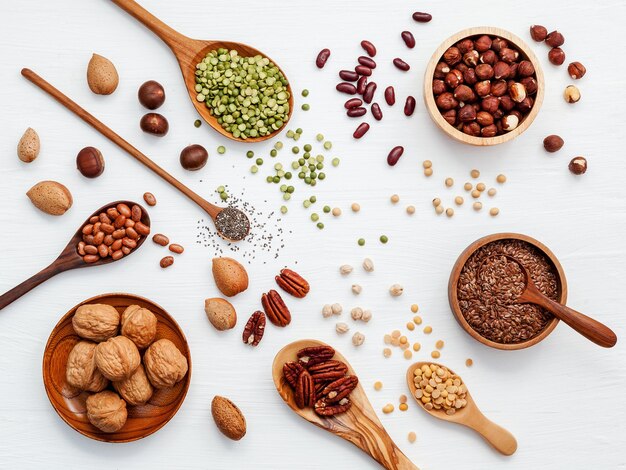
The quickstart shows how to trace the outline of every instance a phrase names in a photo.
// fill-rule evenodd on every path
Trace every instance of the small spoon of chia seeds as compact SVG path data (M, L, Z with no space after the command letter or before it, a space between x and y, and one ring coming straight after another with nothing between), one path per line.
M506 300L512 303L531 303L537 305L546 310L564 322L579 333L591 341L603 347L613 347L617 341L616 334L605 325L585 315L555 301L543 294L536 286L529 272L523 264L513 257L501 254L486 258L482 263L479 274L483 289L489 289L494 296L507 296Z

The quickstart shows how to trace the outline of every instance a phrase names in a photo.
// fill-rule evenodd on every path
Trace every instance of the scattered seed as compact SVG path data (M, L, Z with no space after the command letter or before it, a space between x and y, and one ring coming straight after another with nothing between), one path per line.
M446 212L446 216L448 217L452 217L454 214L454 209L452 208L447 208L445 212Z
M401 333L400 330L395 330L391 333L391 337L394 338L399 338L401 337Z
M351 208L353 212L359 212L360 210L360 205L357 203L352 203Z
M482 208L482 203L477 201L473 203L473 209L476 211L480 211Z
M399 406L399 410L402 411L407 411L408 409L408 405L405 403L401 403Z
M385 335L384 336L384 343L387 344L391 344L392 340L392 339L391 335L387 334Z
M489 210L489 214L494 217L498 215L499 213L499 209L494 207Z
M432 168L426 168L424 171L424 175L428 177L429 177L433 175L433 172Z
M338 303L335 303L331 305L331 310L334 315L339 315L341 314L343 310L342 306Z
M364 246L365 244L365 239L361 238L360 237L357 241L358 245L360 246Z
M436 214L439 215L443 214L444 210L443 206L439 205L441 206L437 206L435 209Z
M475 189L471 191L471 196L474 198L479 198L481 196L481 192L479 190Z
M336 324L335 329L337 334L344 334L348 332L349 331L349 327L346 323L340 322Z
M202 122L198 119L194 121L194 125L197 129L198 128L201 126Z
M398 195L397 194L393 194L390 198L390 201L394 204L396 204L400 199Z
M417 313L419 309L418 305L416 304L412 304L410 308L411 312L413 313Z
M444 346L444 341L442 340L438 340L436 343L436 348L438 349L442 349Z
M433 333L432 332L433 330L431 326L426 326L423 330L424 333L427 334Z
M393 412L394 411L394 407L392 404L388 404L384 406L382 410L384 412L382 413L388 414Z
M350 274L353 270L353 267L349 265L345 264L345 265L340 266L339 270L342 275L346 275Z
M361 346L364 342L365 341L365 337L362 333L358 332L357 332L353 335L352 340L352 342L355 347Z
M414 343L412 347L413 351L418 352L421 348L421 347L420 343L416 343L418 342Z
M392 353L392 350L389 348L384 348L383 351L383 355L386 359L387 358L391 357Z
M464 189L469 192L470 191L472 190L473 186L470 182L466 182L464 185Z
M426 169L431 168L432 166L432 162L430 160L427 160L423 161L423 168Z
M361 286L357 284L353 284L351 288L353 294L358 295L362 292L362 288Z
M507 180L506 176L502 174L500 174L496 177L496 181L501 184L505 183Z
M416 315L416 316L413 317L413 322L418 325L422 324L422 320L423 321L421 316Z
M399 339L400 344L407 344L408 342L408 338L405 336L401 336Z
M467 358L465 362L465 364L467 367L471 367L473 364L473 360L471 358Z
M444 182L446 187L452 187L454 185L454 181L453 178L447 177Z
M440 358L440 354L441 355L439 351L436 350L431 352L431 357L435 359Z
M391 286L389 290L390 294L395 297L402 295L403 291L403 287L402 286L398 284L395 284Z
M490 188L487 192L487 194L491 197L495 196L495 195L497 192L498 191L494 188Z
M337 217L341 215L342 212L340 208L334 207L331 212L333 216Z
M406 395L402 394L399 398L399 403L407 403L408 399L408 397Z
M415 212L415 207L411 205L409 205L408 207L407 205L406 211L409 215L413 215Z
M432 201L433 206L436 207L440 206L441 204L441 199L439 198L434 198Z
M463 197L459 196L458 196L456 197L455 198L455 204L459 206L463 204L464 202L464 201Z
M481 183L483 182L476 184L476 189L481 192L485 191L486 187L485 183Z
M415 432L409 432L408 435L408 440L410 443L414 443L416 441L416 437L417 437Z
M409 349L405 349L404 353L404 358L407 359L407 360L412 358L413 354L413 352Z
M388 241L388 237L385 235L381 235L379 239L381 243L386 244Z
M476 169L472 169L470 173L470 176L475 179L479 177L480 175L480 171Z
M378 381L374 383L374 388L376 391L380 391L383 387L383 383L380 381Z

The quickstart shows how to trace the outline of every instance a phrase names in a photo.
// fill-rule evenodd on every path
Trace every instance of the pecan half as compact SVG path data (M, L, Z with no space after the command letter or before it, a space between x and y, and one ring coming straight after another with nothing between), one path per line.
M310 290L310 286L308 282L297 273L289 269L285 268L280 271L280 274L274 278L279 286L288 293L297 298L304 298Z
M316 385L320 382L331 382L337 379L344 377L348 370L348 367L342 362L334 360L330 360L309 367L308 370L316 383Z
M345 376L327 385L322 391L323 399L329 403L338 403L349 395L356 387L358 383L358 378L355 376Z
M315 403L315 390L313 380L309 373L305 370L303 370L298 377L295 394L295 401L297 406L301 409L307 407L314 407Z
M333 404L328 403L325 399L318 400L315 404L314 410L318 415L323 416L333 416L342 413L346 411L351 408L352 402L348 398L344 398L337 403Z
M279 327L285 327L291 322L291 315L289 310L278 292L274 290L270 290L267 294L263 293L261 300L263 308L270 321L275 325Z
M301 372L305 370L303 366L300 363L292 361L284 364L283 369L283 375L288 384L295 390L297 385L298 378Z
M245 326L242 337L244 343L253 346L257 346L261 340L263 336L265 328L266 322L265 314L260 311L255 311L251 316Z
M303 366L307 367L307 368L320 363L325 362L331 359L335 355L335 351L332 347L328 346L316 346L312 347L304 348L297 352L297 356Z

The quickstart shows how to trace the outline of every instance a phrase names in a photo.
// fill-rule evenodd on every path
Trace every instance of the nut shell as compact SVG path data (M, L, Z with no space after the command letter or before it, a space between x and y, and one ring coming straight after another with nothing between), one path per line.
M29 127L24 133L18 144L17 153L20 160L26 163L29 163L35 160L39 154L40 150L40 140L36 131Z
M99 371L96 366L95 359L95 355L96 343L85 341L78 341L69 354L66 366L66 380L69 385L78 389L91 392L98 392L103 390L108 386L109 382Z
M132 375L141 362L141 358L138 349L131 340L124 336L116 336L98 344L95 353L95 359L97 367L105 377L114 382L126 379Z
M154 390L147 377L143 365L139 365L133 374L127 379L113 383L115 389L127 403L129 405L133 406L145 404L152 397Z
M116 335L120 321L120 315L114 307L104 304L89 304L78 307L72 319L73 328L77 334L83 338L98 342L106 341Z
M125 425L127 418L126 402L120 398L117 393L110 391L103 391L88 397L86 401L87 416L90 423L99 429L104 432L110 433L118 431Z
M134 342L138 349L145 349L154 341L157 331L157 318L149 309L143 308L137 305L129 305L122 314L121 319L121 334Z
M212 401L211 408L212 415L216 425L220 431L227 437L233 440L237 441L243 438L246 433L246 421L244 416L238 407L231 401L225 397L215 396Z
M213 258L212 269L215 282L218 288L225 296L230 297L234 296L244 291L248 288L248 275L244 267L234 259L226 257Z
M209 298L205 300L205 311L208 319L215 328L220 331L231 329L236 325L237 319L235 308L227 300L220 298Z
M88 65L87 74L87 82L92 92L102 95L108 95L113 93L116 89L119 83L119 77L116 69L112 62L106 58L94 53Z
M71 194L67 187L62 184L55 181L41 181L34 186L26 193L29 198L35 207L44 212L51 215L58 216L62 215L73 205L73 199Z
M146 351L144 355L144 364L148 378L153 386L158 389L171 387L181 380L186 375L188 368L188 364L186 358L170 340L166 339L160 339L152 344Z

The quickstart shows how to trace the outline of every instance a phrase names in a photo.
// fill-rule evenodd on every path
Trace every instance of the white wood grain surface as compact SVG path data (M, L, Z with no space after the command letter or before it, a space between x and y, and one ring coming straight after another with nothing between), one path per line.
M623 445L626 429L623 291L626 258L623 136L625 63L620 54L626 3L619 0L593 2L581 1L469 2L344 1L288 2L241 0L236 2L144 0L145 7L190 37L231 39L253 44L280 62L296 90L310 89L311 112L295 111L292 126L306 130L300 146L321 132L331 139L342 162L316 190L318 212L325 203L345 209L341 219L324 219L326 230L318 231L300 202L311 193L299 185L281 226L287 234L279 259L260 252L250 266L250 290L233 300L240 317L236 330L218 334L204 317L203 299L218 295L209 270L214 251L194 243L202 211L24 80L18 72L27 65L57 85L195 190L215 201L214 187L225 183L266 212L282 205L278 188L265 184L271 142L253 147L267 161L259 175L249 175L248 147L221 139L205 125L198 129L174 58L157 38L107 0L0 2L0 155L1 291L5 291L51 262L86 215L109 200L140 199L144 191L153 191L160 203L150 211L154 228L187 247L170 270L157 267L164 250L148 242L132 259L102 268L62 274L0 312L0 468L60 468L262 468L266 469L377 468L375 463L348 444L300 420L284 406L272 385L270 367L275 351L292 340L310 336L332 343L350 359L377 410L407 392L403 374L410 363L396 351L391 359L382 358L383 334L402 327L410 318L409 305L416 302L433 335L411 332L410 338L423 344L416 360L427 358L438 338L447 342L440 361L461 372L483 412L517 436L520 450L511 458L500 457L470 431L431 418L411 404L409 411L380 416L393 439L420 468L515 469L626 469ZM124 445L107 445L76 434L55 414L46 397L41 376L42 352L51 328L68 309L88 296L115 291L131 292L151 298L175 316L188 336L193 358L192 386L182 409L166 427L146 440ZM560 93L570 81L564 68L550 66L545 45L531 44L544 66L548 89L542 111L529 130L512 143L494 148L471 148L449 140L432 124L421 101L422 75L430 55L443 39L464 27L496 25L530 40L526 29L535 22L563 31L568 59L584 62L589 72L578 84L584 98L574 106L565 104ZM460 251L477 237L500 231L519 231L538 238L556 252L568 276L570 305L609 324L622 339L612 351L594 346L561 324L545 342L527 351L501 352L479 345L459 328L448 309L446 288L449 272ZM343 116L343 97L333 91L338 69L349 66L360 53L360 39L375 41L379 51L376 78L380 89L395 84L398 101L360 142L351 138L356 122ZM295 319L288 329L270 328L256 351L241 344L240 331L249 314L259 307L259 295L273 286L273 275L284 265L294 266L312 282L312 294L301 302L288 298ZM473 212L467 203L451 220L435 216L429 201L438 195L450 204L474 167L488 185L501 172L509 179L491 203L502 210L498 218ZM168 97L161 111L170 121L170 134L161 140L142 134L137 124L143 112L135 97L138 86L150 78L162 82ZM74 206L64 217L52 218L35 210L24 194L37 180L54 179L67 184L75 198ZM375 315L368 325L349 324L366 335L366 343L358 351L318 312L328 302L371 308ZM210 401L215 394L227 395L239 405L248 419L248 436L237 444L222 437L211 422ZM117 92L108 98L92 95L85 83L85 68L93 51L114 61L122 78ZM105 175L91 182L74 169L76 151L87 145L99 146L106 159ZM177 162L180 149L190 143L204 144L211 153L209 164L199 173L186 173ZM28 166L15 157L16 143L27 126L37 129L43 143L40 157ZM366 255L373 259L377 270L369 275L358 268L349 279L340 278L337 267L344 262L358 266ZM544 135L560 133L567 142L561 152L548 156L540 146ZM567 172L567 161L577 154L589 158L589 173L578 179ZM395 169L386 166L386 155L393 145L405 145L405 154ZM313 59L323 46L333 50L326 70L317 71ZM401 108L407 93L419 98L415 116L406 119ZM435 19L426 26L411 21L412 9L431 11ZM409 52L399 37L404 28L414 32L418 46ZM398 55L411 63L411 71L402 75L390 63ZM426 179L420 171L422 159L432 159L436 176ZM393 282L405 285L405 295L392 300L386 291ZM363 294L355 299L349 290L352 282L363 284ZM443 179L449 175L457 181L453 190L444 189ZM349 204L357 200L363 208L359 214L350 213ZM414 203L418 213L409 218L403 210ZM419 435L415 445L406 441L409 430ZM398 192L402 202L393 207L388 198ZM288 165L291 156L286 148L278 159ZM384 247L376 239L384 232L391 240ZM372 390L376 379L385 383L382 392ZM214 151L221 143L229 149L224 156ZM474 368L463 366L466 357L474 358ZM355 244L360 236L368 239L365 248Z

